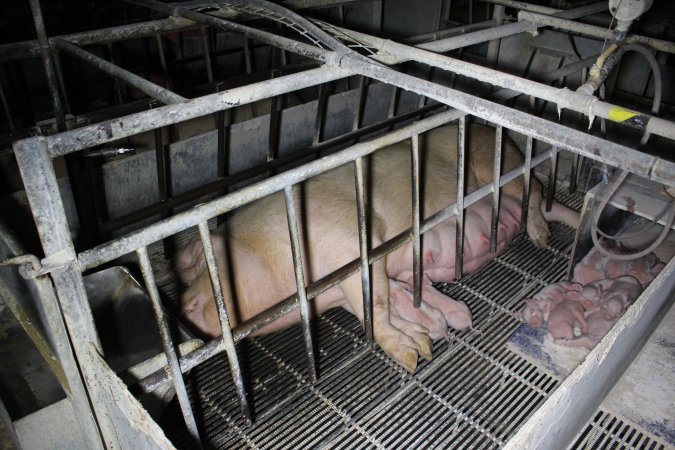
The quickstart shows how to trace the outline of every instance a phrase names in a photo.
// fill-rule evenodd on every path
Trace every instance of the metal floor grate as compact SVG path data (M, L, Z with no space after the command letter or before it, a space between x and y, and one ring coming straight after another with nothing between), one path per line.
M301 328L297 326L279 333L248 339L239 348L250 401L254 409L255 424L247 427L239 415L238 404L225 358L221 355L194 369L187 380L205 448L396 448L500 448L557 385L557 381L505 347L506 340L521 323L514 315L522 306L522 300L545 285L564 278L567 266L567 257L574 239L574 230L561 224L551 224L552 238L548 249L537 249L525 235L518 236L504 253L475 273L464 277L457 283L437 286L449 295L468 304L474 316L474 328L463 332L452 332L448 338L435 342L432 362L423 361L412 376L390 361L378 347L368 345L357 319L341 309L330 310L314 323L320 380L315 384L309 383ZM179 449L189 447L178 405L172 404L160 423L169 437ZM563 198L568 206L579 208L581 195Z
M605 411L599 410L587 426L580 434L577 440L570 448L570 450L594 449L639 450L662 450L670 447L665 444L658 441L652 434L638 430L630 421L623 420Z

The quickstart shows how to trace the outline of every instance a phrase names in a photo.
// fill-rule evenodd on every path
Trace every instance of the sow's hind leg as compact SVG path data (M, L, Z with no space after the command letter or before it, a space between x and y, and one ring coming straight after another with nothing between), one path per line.
M374 338L387 355L410 372L414 371L417 365L418 355L431 360L432 342L428 335L429 330L423 326L406 320L391 313L389 303L389 282L385 270L384 261L380 260L373 265L371 282L372 288L372 310ZM362 323L364 323L361 278L356 274L341 282L340 287L352 310Z
M476 188L492 182L493 176L495 137L495 132L491 127L473 124L468 135L469 143L469 182L471 188ZM531 240L539 247L545 247L550 236L548 225L541 210L542 196L542 186L536 179L532 178L528 205L527 224L527 233ZM506 173L523 164L524 158L514 143L504 135L503 141L502 164L502 173ZM519 177L502 188L502 194L521 200L523 191L523 178Z

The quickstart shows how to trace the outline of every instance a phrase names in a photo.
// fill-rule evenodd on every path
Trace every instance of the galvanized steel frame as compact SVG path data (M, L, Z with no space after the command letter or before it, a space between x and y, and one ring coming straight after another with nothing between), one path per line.
M234 343L258 328L300 306L304 327L311 373L314 362L305 297L310 300L323 290L361 269L365 294L369 284L362 269L411 239L419 244L420 235L442 221L458 214L458 240L461 244L461 216L464 209L490 193L494 196L493 214L498 214L498 188L521 175L528 177L531 168L554 156L557 150L531 157L531 144L534 139L627 169L637 174L673 185L675 181L675 171L672 163L642 154L627 147L605 141L491 102L356 58L313 47L216 18L205 18L193 12L180 11L188 18L211 25L237 31L289 51L294 51L327 63L324 67L155 109L48 137L38 137L16 142L14 147L47 260L60 263L51 273L63 310L67 326L74 337L73 343L104 439L114 443L114 423L108 422L96 401L99 396L95 369L89 346L101 350L84 289L82 272L132 252L138 253L160 326L164 319L145 248L150 244L194 225L199 226L207 257L207 264L217 295L224 338L217 339L180 360L172 351L170 337L165 327L160 328L170 362L173 381L181 395L182 410L197 439L194 417L187 403L180 374L212 355L226 350L232 367L243 411L247 415L248 409ZM304 165L102 245L76 254L70 237L51 159L96 145L272 96L327 82L354 74L372 78L424 95L458 109L439 114L368 142L357 144L341 152ZM286 194L289 220L295 216L291 190L293 185L343 164L356 160L359 197L363 197L363 177L358 168L362 158L378 149L411 137L416 141L419 134L461 117L468 113L528 135L528 164L495 178L495 183L481 188L420 223L391 241L369 251L364 244L368 224L361 225L361 258L307 287L302 279L302 265L297 251L294 264L299 292L268 311L232 330L228 322L206 220L282 189ZM150 389L167 377L164 370L144 385ZM416 270L415 303L419 303L420 275ZM418 183L418 164L413 164L413 183ZM364 222L364 203L359 199L360 222ZM290 230L295 242L298 238L291 223ZM144 4L157 6L157 2L143 0ZM365 328L372 331L372 323Z

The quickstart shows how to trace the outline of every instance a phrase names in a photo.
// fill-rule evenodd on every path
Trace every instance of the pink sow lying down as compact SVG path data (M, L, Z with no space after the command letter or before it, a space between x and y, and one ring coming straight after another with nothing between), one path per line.
M423 274L422 305L417 309L412 307L413 264L411 243L406 244L372 265L372 314L375 340L390 357L409 371L415 370L419 357L431 359L432 340L446 336L448 327L462 330L472 325L472 316L467 306L437 291L430 283L452 281L455 277L455 221L452 217L423 235L421 248ZM277 193L253 203L234 213L213 238L230 324L235 326L294 294L296 289L283 194ZM306 283L311 283L359 257L358 227L353 164L347 164L305 182L294 190L301 232ZM371 249L411 228L411 186L410 143L406 141L381 150L369 157L364 172L369 174L368 211ZM428 217L456 200L456 161L457 126L451 125L432 130L421 138L423 216ZM195 330L212 337L220 335L221 330L208 271L204 271L204 260L201 241L195 240L179 253L174 267L188 288L181 298L183 316ZM473 271L496 255L489 253L491 202L488 197L468 208L465 217L464 272ZM492 177L494 130L483 126L472 126L468 135L467 192L489 183ZM357 273L317 296L312 303L314 314L340 305L363 321L361 276ZM575 225L579 217L557 203L546 219L541 208L541 186L534 181L528 207L527 233L537 245L544 246L550 234L546 220L556 220ZM499 218L497 253L501 252L520 229L522 181L517 180L504 187ZM512 142L506 140L502 170L507 171L522 163L522 157ZM260 333L270 332L299 322L297 310L260 329Z

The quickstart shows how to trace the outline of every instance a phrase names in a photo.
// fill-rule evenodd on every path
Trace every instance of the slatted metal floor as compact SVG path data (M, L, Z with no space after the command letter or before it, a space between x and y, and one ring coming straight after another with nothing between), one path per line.
M538 249L523 235L518 236L504 253L477 272L464 277L457 283L438 286L447 294L468 304L474 316L474 328L463 332L451 332L448 338L435 342L432 362L423 361L412 376L389 360L376 345L368 345L357 319L339 308L328 312L314 322L320 380L314 384L309 381L301 328L297 326L281 332L246 340L239 347L249 399L254 409L254 423L248 427L239 415L239 408L225 357L221 355L195 368L187 380L205 448L267 448L271 449L324 448L500 448L557 385L557 381L505 347L506 341L521 323L514 314L522 308L522 301L546 285L564 278L569 254L574 237L574 230L561 224L551 224L552 236L547 249ZM174 403L160 421L168 437L180 448L190 448L180 412ZM562 200L579 211L582 197L574 196Z

